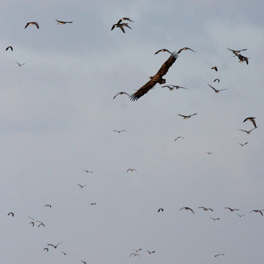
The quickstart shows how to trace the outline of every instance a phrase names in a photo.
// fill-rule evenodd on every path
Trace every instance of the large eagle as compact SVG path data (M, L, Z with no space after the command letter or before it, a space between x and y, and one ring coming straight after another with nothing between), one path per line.
M178 57L178 52L173 52L169 58L165 61L159 70L154 76L150 77L150 81L149 81L144 85L137 91L133 94L129 95L131 101L135 101L145 94L151 89L158 83L160 84L164 84L166 81L166 80L162 78L167 73L169 69L176 60Z

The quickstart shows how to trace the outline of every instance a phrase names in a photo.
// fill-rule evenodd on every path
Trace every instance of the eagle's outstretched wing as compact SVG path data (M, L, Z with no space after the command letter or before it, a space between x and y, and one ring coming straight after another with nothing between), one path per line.
M158 83L162 84L166 82L166 80L161 77L165 75L166 75L169 69L176 60L178 58L178 54L177 52L173 52L169 58L165 61L155 76L151 77L150 76L151 80L149 81L144 85L137 91L133 94L130 95L130 99L131 101L135 101L145 94L151 89Z

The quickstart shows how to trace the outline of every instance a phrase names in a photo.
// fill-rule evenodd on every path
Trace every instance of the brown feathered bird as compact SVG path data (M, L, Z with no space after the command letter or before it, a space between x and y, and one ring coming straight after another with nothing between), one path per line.
M256 117L247 117L243 122L249 121L248 120L252 122L255 128L257 128L257 126L255 120Z
M159 70L154 76L150 77L150 81L149 81L144 85L137 91L133 94L129 95L131 101L135 101L137 100L144 95L156 85L157 83L162 84L166 82L166 80L162 78L168 71L170 67L171 67L178 57L178 53L177 52L173 52L169 58L165 61Z

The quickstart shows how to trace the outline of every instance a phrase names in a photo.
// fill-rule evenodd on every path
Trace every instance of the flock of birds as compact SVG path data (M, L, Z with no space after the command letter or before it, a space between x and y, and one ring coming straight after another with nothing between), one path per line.
M158 71L154 76L151 76L149 81L134 93L130 94L126 92L120 92L116 94L113 98L114 99L119 95L126 94L131 101L136 101L151 90L157 84L163 84L167 82L163 77L173 65L179 56L180 53L185 50L189 50L195 53L193 49L187 47L183 47L177 53L176 51L172 52L167 49L161 49L154 53L155 55L161 52L165 52L169 53L169 57L162 65ZM125 34L125 27L131 29L128 23L123 21L128 21L133 22L129 17L125 17L120 19L119 19L117 23L112 26L111 30L118 28ZM241 63L245 62L248 64L250 58L244 56L240 53L247 49L235 50L228 48ZM250 134L254 130L258 128L254 117L246 117L243 122L250 121L254 127L250 130L238 129L241 131ZM41 221L29 216L28 217L31 221L28 223L33 227L37 226L38 228L45 227L45 224ZM44 252L48 252L52 248L56 249L64 242L62 241L56 244L48 243L43 249ZM175 89L183 89L188 90L190 89L182 86L174 85L163 85L162 88L167 88L171 91ZM128 257L133 257L131 256L142 258L139 252L143 249L142 248L135 250ZM29 22L25 25L25 29L29 26L35 26L38 30L39 26L38 22ZM226 90L229 88L221 89L217 89L209 84L207 85L216 93L218 93ZM198 114L194 113L189 115L177 114L184 119L188 119ZM205 211L209 211L213 213L214 209L201 206L197 208ZM194 210L189 207L182 207L179 211L185 210L195 214ZM248 213L253 213L251 212L259 213L262 217L264 209L260 210L258 209L254 209ZM56 20L59 25L64 25L68 23L73 23L73 21L66 21ZM236 208L224 207L231 212L240 211ZM126 172L133 172L137 173L137 170L134 168L128 168ZM15 216L15 212L10 212L6 215L13 217ZM119 134L126 131L124 130L112 130ZM6 51L10 50L13 51L13 46L7 46ZM85 184L76 184L82 189L87 185ZM160 208L156 211L160 213L164 212L164 208ZM214 255L214 257L224 256L225 254L222 253ZM240 218L246 216L246 214L242 214L236 213ZM151 251L147 250L148 254L151 255L157 251ZM177 141L179 139L185 139L181 136L179 136L173 141ZM94 172L84 169L82 170L86 173L92 173ZM220 218L210 217L214 221L220 220ZM249 143L247 142L243 143L239 143L242 147ZM217 66L213 66L211 69L218 71ZM17 63L19 67L25 65L25 63ZM46 204L45 207L53 208L50 204ZM67 255L71 253L69 253L62 251L63 255ZM220 79L216 78L214 82L220 82ZM81 260L82 263L86 264L87 261ZM89 205L96 205L96 203L94 202ZM207 152L208 154L212 154L212 152Z

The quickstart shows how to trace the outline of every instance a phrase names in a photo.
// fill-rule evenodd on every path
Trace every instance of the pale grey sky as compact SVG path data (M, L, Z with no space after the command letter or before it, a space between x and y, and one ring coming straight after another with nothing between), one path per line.
M264 217L259 213L250 212L254 209L264 210L263 146L263 96L263 48L264 38L263 1L130 1L42 1L16 1L1 3L0 13L1 29L0 52L1 88L0 92L1 152L0 156L1 180L0 198L2 202L0 263L80 263L82 259L88 263L185 263L240 263L263 263ZM168 57L167 53L153 54L163 47L175 52L186 45L197 52L183 51L165 77L167 83L186 87L190 90L163 90L159 84L136 102L131 102L126 95L118 95L113 101L113 96L120 92L134 93L153 76ZM121 17L128 17L135 22L130 22L125 34L119 29L110 29ZM249 64L240 63L227 48L248 50L242 53L249 58ZM254 126L250 121L242 122L248 116L256 117L258 128L249 135L237 129L251 130ZM31 227L29 216L45 223L45 227ZM64 241L55 249L49 246L49 252L42 251L48 243L55 244ZM73 24L58 25L55 19L73 21ZM239 208L241 217L223 207ZM24 27L30 21L38 21L40 29L33 26ZM208 85L227 90L216 94ZM197 114L186 121L177 114L189 115ZM196 214L179 209L186 206L192 208ZM204 212L200 206L213 208L213 212ZM140 248L140 257L129 255ZM10 44L15 51L4 51ZM211 66L218 66L218 71L211 70ZM11 210L16 216L6 216ZM126 130L118 134L112 130ZM242 148L238 143L249 143ZM178 135L185 138L174 141ZM161 206L165 212L156 212ZM130 167L138 170L126 172ZM225 256L213 257L221 252ZM52 209L43 206L51 203ZM212 82L219 77L220 83ZM16 62L25 64L20 68ZM87 185L81 189L78 184ZM221 218L214 222L211 218ZM69 253L65 257L61 251ZM95 172L86 173L83 169ZM156 252L150 255L147 250Z

